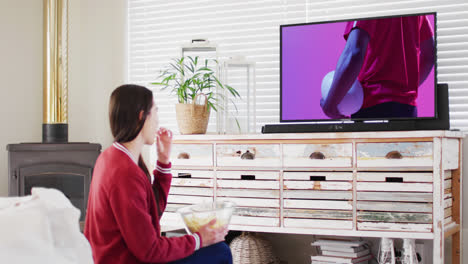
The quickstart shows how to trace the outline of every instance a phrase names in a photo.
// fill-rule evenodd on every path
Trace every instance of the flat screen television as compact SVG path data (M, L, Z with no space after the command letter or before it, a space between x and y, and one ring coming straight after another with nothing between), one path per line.
M431 13L408 14L391 16L283 25L280 26L280 122L292 124L312 124L320 131L319 124L385 123L397 121L437 120L436 39L436 12ZM325 126L324 132L333 127ZM399 122L404 125L409 123Z

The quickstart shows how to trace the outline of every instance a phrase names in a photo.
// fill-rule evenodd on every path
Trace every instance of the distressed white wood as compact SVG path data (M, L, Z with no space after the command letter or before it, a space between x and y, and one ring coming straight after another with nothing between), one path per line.
M216 184L218 188L236 188L257 189L279 189L279 182L277 181L273 181L241 180L218 180L217 179Z
M297 200L285 199L284 202L284 208L293 208L316 209L326 209L347 210L352 210L352 201L344 201L322 200Z
M446 218L452 216L452 207L447 207L449 208L445 208L444 211L444 218Z
M358 143L356 147L357 149L357 167L363 167L418 167L429 168L433 166L432 147L432 142L397 142L395 143ZM384 156L393 151L397 151L402 155L402 159L388 159Z
M443 158L444 170L453 170L458 168L459 164L459 140L457 139L444 139L443 144Z
M313 181L284 181L283 188L284 190L299 189L320 190L352 190L352 182L345 182Z
M452 180L450 179L446 180L445 179L443 183L443 187L444 189L448 189L452 188Z
M286 199L291 199L289 198L298 199L315 199L328 200L326 199L333 200L352 200L353 196L352 192L350 191L332 191L312 190L284 190L283 193L283 198Z
M331 167L342 168L348 168L352 166L352 157L336 157L334 158L317 159L303 158L285 158L284 160L285 168L293 167L310 168L321 168L319 167L327 168Z
M432 202L433 198L431 193L404 192L357 192L357 200L366 201L364 200L371 201L381 201L402 202Z
M173 186L183 186L202 187L213 187L213 180L211 179L202 179L182 178L173 178L171 184Z
M453 178L452 177L452 172L451 170L448 170L444 171L444 178L445 180Z
M279 218L280 214L280 210L276 208L271 208L251 207L236 207L234 210L233 214L235 215L242 216L248 216L269 217L275 217Z
M332 229L344 229L344 230L348 229L348 230L352 229L352 221L338 220L325 220L311 219L291 218L285 218L284 221L284 227L302 228L306 229L309 228Z
M198 178L213 179L214 177L214 172L209 170L179 170L175 169L177 170L172 170L172 174L173 178L179 178L179 174L180 175L190 174L191 178Z
M428 182L432 183L433 177L432 173L428 172L388 172L357 172L357 180L359 181L382 182L386 182L386 178L401 178L404 183L409 182Z
M391 192L395 191L408 192L432 192L433 188L432 183L401 183L387 182L383 183L373 182L357 182L357 191L380 191Z
M444 199L451 199L453 196L452 192L446 193L444 191Z
M168 203L166 206L164 213L171 212L175 212L180 208L187 206L189 205L185 204L182 204Z
M255 226L276 227L280 226L279 225L279 216L278 218L266 217L255 217L243 216L233 215L231 219L230 225Z
M213 166L213 144L181 144L175 143L172 145L171 158L172 166ZM185 153L189 154L190 158L188 159L182 159L178 158L180 153Z
M279 158L257 158L253 160L249 160L245 159L243 160L239 158L229 157L219 157L217 160L219 166L234 167L238 168L239 167L265 167L280 168L280 162Z
M172 226L170 227L184 228L184 224L182 219L180 215L178 213L167 212L163 213L160 223L162 225Z
M283 174L283 179L286 180L297 180L310 181L310 177L313 176L325 177L325 181L352 181L353 174L350 172L297 172L285 171Z
M281 167L279 148L279 144L268 144L264 145L254 144L249 145L235 144L216 144L216 166L243 167L273 167L277 168ZM250 160L251 159L241 159L241 155L247 151L255 154L255 158Z
M432 230L432 224L421 224L405 223L399 224L401 223L392 223L370 222L358 222L357 224L358 230L362 230L385 231L389 231L412 232L431 232ZM396 237L399 237L399 234L395 234Z
M206 196L213 196L213 189L211 188L191 187L180 187L174 186L170 188L169 194L172 195L187 195Z
M415 212L428 213L432 212L432 203L417 203L395 202L377 202L357 201L357 209L360 210L381 211L392 212Z
M295 209L285 208L283 211L283 215L284 217L293 218L302 218L325 219L331 219L352 220L353 218L352 211L346 210L323 210L301 209Z
M444 219L444 225L447 225L452 223L453 221L452 217L448 217Z
M283 144L283 166L286 167L352 167L352 143L344 143L342 144ZM310 159L309 156L314 152L320 152L325 155L325 159Z
M402 168L406 169L411 168L422 170L430 170L432 167L432 163L433 161L431 157L412 158L408 158L398 159L389 160L381 158L364 158L358 159L357 164L358 167L367 168L376 168L380 167L387 168L387 170L391 168L397 169L398 168Z
M408 213L388 212L384 212L362 211L357 212L357 217L358 221L363 222L386 222L409 223L423 223L432 224L432 213Z
M314 235L333 236L337 236L337 229L309 228L311 229L305 228L279 227L253 226L239 225L230 225L229 228L231 230L248 231L255 232L268 232L289 234ZM339 236L352 237L371 237L380 238L384 237L395 238L396 236L399 238L426 239L434 239L433 233L427 232L404 232L382 231L366 231L354 230L350 229L348 230L339 230Z
M235 179L240 180L243 174L244 175L255 176L255 180L279 180L279 172L277 171L217 171L216 174L217 179Z
M168 203L175 203L182 204L180 203L187 204L195 204L202 203L213 202L213 197L196 196L184 195L169 195L168 198Z
M265 199L247 198L227 197L228 198L222 197L220 197L216 200L221 201L231 201L235 203L237 207L264 207L275 208L279 208L280 204L279 203L279 199Z
M448 199L444 199L444 209L452 206L453 202L454 201L450 198Z
M270 190L248 189L235 189L217 188L216 193L218 197L241 197L262 198L275 198L279 199L280 197L280 191L278 190Z
M434 183L433 200L434 209L433 212L433 225L432 230L434 234L434 238L433 243L434 243L433 252L433 262L436 263L440 263L440 264L444 262L444 247L445 240L443 226L443 217L444 213L443 202L444 187L443 176L444 172L442 158L442 138L434 138L434 151L433 149L434 157L434 162L433 166L434 178L433 185Z
M291 140L309 140L314 139L323 142L326 140L346 139L350 140L357 139L392 139L397 142L400 139L414 138L416 140L419 138L444 137L453 138L463 138L465 134L461 131L431 130L421 131L423 130L416 131L390 131L368 132L337 132L309 133L293 133L271 134L240 134L242 135L224 134L186 135L174 135L174 142L177 143L181 141L185 142L189 141L206 142L240 140L255 140L259 142L267 140L277 140L291 143Z

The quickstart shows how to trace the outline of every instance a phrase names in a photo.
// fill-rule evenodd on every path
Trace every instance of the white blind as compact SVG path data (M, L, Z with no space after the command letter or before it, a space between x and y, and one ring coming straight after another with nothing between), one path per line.
M261 125L279 122L279 25L286 24L368 17L427 12L437 12L437 77L439 83L449 83L450 114L452 127L468 131L468 43L468 2L464 0L310 0L193 0L189 1L129 0L128 11L129 23L128 78L130 82L146 85L155 80L158 73L171 59L181 55L181 47L196 38L205 38L218 46L219 57L244 56L249 60L256 62L256 132L260 132ZM168 127L177 133L174 105L177 99L155 89L156 101L159 106L161 124ZM244 86L235 76L231 85L242 90ZM213 113L209 127L210 132L216 131Z

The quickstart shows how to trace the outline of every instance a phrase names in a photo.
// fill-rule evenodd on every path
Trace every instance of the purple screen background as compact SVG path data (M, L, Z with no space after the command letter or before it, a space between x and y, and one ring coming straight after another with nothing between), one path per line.
M281 96L282 104L282 121L305 120L321 120L330 118L324 114L320 106L322 78L329 72L335 69L339 57L345 45L345 40L343 34L345 28L346 22L336 22L331 23L291 26L282 27L282 92ZM419 88L417 101L418 111L418 117L434 117L435 109L435 103L434 66L431 72L425 81ZM429 19L434 30L434 15L428 15Z

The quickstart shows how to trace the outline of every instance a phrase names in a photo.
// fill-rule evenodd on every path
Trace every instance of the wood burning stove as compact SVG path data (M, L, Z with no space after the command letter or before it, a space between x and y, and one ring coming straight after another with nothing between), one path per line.
M80 220L83 221L86 213L87 202L90 183L95 162L101 150L101 144L79 143L51 144L32 143L23 143L19 144L11 144L7 145L9 166L9 196L19 196L30 195L32 187L41 187L54 188L63 192L69 199L74 206L81 210L81 215Z

